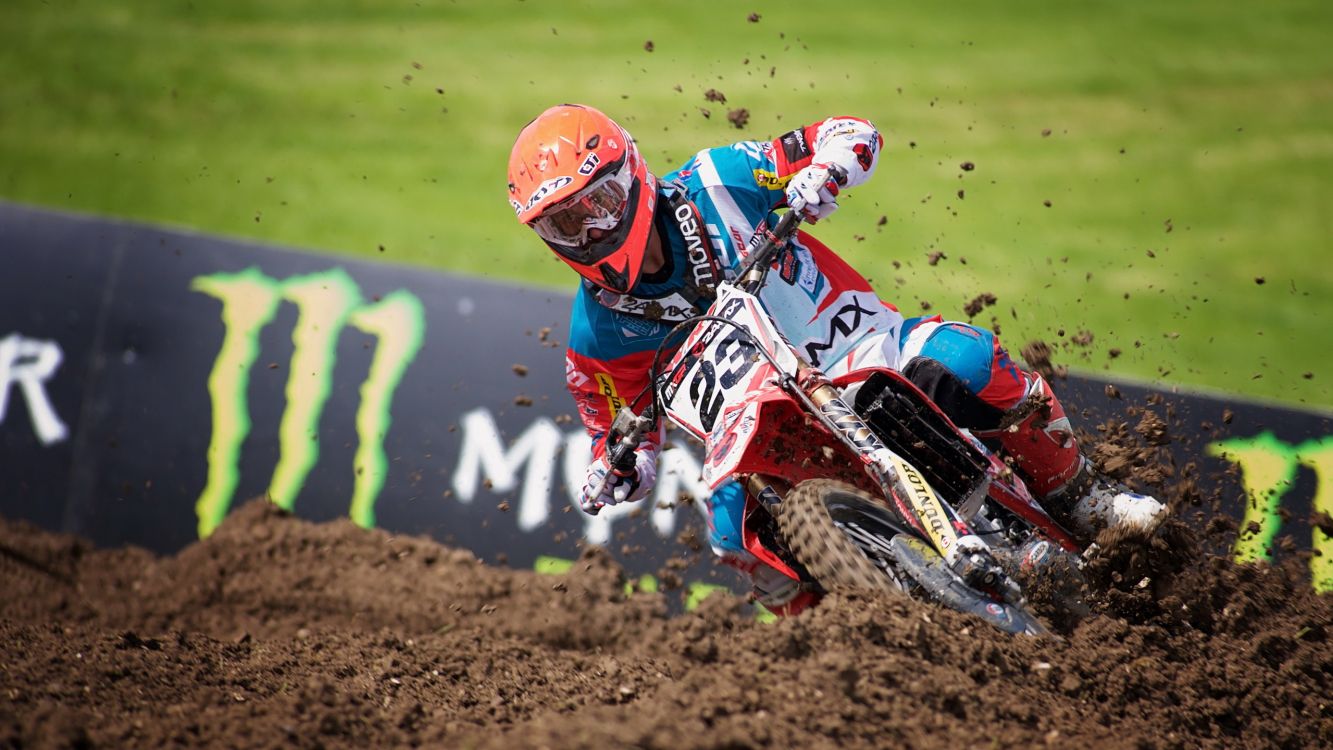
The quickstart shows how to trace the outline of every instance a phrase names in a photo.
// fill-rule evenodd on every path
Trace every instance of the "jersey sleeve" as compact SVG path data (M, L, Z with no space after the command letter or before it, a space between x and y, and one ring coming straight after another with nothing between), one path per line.
M771 141L745 141L700 152L693 161L703 189L715 195L724 188L728 199L756 223L771 209L785 206L785 189L792 176L813 163L836 164L847 173L847 187L854 187L864 183L873 175L883 143L883 137L868 120L850 117L831 117L819 122L790 131Z
M831 117L822 121L784 134L773 141L772 152L775 164L775 171L783 186L790 177L809 165L816 163L839 165L847 174L847 187L854 187L865 182L873 175L883 143L883 138L874 126L867 120L851 117Z
M814 163L838 164L846 172L848 188L864 183L874 173L883 139L873 125L864 119L848 117L832 117L784 134L770 141L746 141L700 151L679 171L667 176L685 181L691 199L698 201L708 218L710 234L721 249L719 259L726 268L735 268L755 231L769 219L772 210L786 206L785 188L794 174Z
M569 342L566 354L566 385L575 402L579 417L591 438L594 458L601 458L605 452L605 437L617 412L632 402L648 385L649 371L657 346L662 337L622 328L615 312L601 306L581 289L574 302ZM661 432L650 436L641 450L659 451L661 443Z

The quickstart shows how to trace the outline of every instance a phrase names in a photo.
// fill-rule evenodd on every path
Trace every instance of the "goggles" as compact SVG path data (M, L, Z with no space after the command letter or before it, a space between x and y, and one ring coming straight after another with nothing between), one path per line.
M604 243L592 241L589 230L599 230L607 234L613 233L625 215L633 182L632 170L623 168L612 170L576 194L545 211L530 223L536 232L563 255L577 262L591 263L599 260L597 248Z

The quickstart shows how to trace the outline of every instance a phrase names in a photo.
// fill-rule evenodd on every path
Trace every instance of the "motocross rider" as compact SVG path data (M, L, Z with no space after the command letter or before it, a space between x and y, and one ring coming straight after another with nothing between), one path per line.
M639 448L632 476L611 475L600 495L593 494L608 470L604 441L615 412L647 385L648 371L657 346L676 322L706 312L719 282L730 277L740 265L756 232L776 223L774 208L802 211L811 224L832 214L841 191L865 183L876 169L884 139L869 121L835 116L784 134L771 141L746 141L700 151L674 172L655 178L628 132L592 106L565 104L548 109L520 130L507 165L509 201L520 222L532 228L555 254L583 278L573 304L566 365L568 385L594 446L580 502L585 511L645 498L654 486L662 434L652 435ZM956 424L1003 448L1047 512L1085 543L1103 526L1153 526L1164 507L1154 499L1134 494L1098 475L1079 449L1062 406L1040 374L1018 368L990 330L933 316L908 318L879 299L865 279L825 245L801 231L780 273L783 282L803 288L809 307L778 321L788 340L832 377L867 367L894 367L921 388ZM740 545L745 493L738 483L728 480L710 497L710 544L723 561L750 574L757 600L774 612L795 613L817 601L816 593L758 560ZM1050 410L1019 408L1044 398Z

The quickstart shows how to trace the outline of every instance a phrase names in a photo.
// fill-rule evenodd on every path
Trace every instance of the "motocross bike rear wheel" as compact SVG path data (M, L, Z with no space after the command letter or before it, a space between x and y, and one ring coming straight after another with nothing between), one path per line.
M779 528L792 552L825 589L846 588L865 591L903 590L895 577L882 562L877 562L851 537L861 530L835 511L850 506L878 505L878 501L866 492L843 482L823 479L803 481L790 491L778 506L772 508Z

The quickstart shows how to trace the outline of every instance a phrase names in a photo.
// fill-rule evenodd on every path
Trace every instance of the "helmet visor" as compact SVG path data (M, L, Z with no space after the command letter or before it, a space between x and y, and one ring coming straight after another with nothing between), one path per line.
M534 230L558 252L569 259L582 264L594 263L615 249L613 244L597 241L614 232L624 217L629 203L633 178L631 170L622 168L612 170L573 196L551 207L530 223ZM597 239L591 237L594 230L598 232Z

